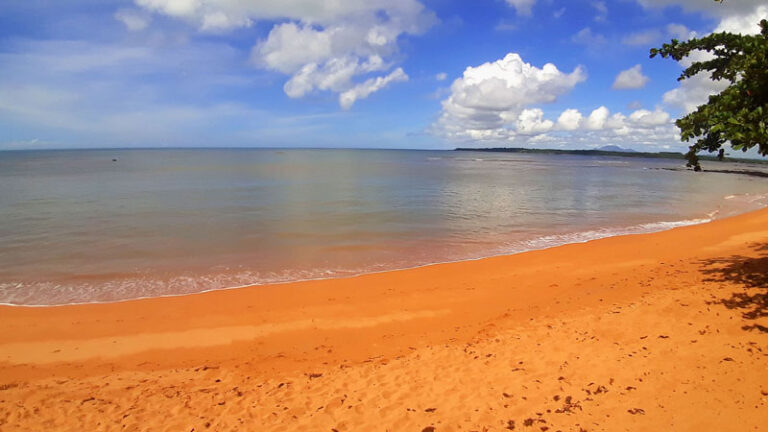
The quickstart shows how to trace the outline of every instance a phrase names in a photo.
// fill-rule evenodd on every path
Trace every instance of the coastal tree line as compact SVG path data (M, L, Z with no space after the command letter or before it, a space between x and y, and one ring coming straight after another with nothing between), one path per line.
M761 30L758 35L745 35L722 32L681 42L675 39L659 48L651 48L650 57L672 58L677 61L687 58L694 52L706 52L710 55L700 56L681 72L678 81L682 81L702 73L709 73L713 80L729 82L729 86L719 93L709 96L708 102L699 106L696 110L675 121L680 131L682 142L692 142L686 155L687 166L701 172L698 153L702 151L717 152L721 160L728 145L733 149L744 151L755 147L761 156L768 156L768 19L759 22Z

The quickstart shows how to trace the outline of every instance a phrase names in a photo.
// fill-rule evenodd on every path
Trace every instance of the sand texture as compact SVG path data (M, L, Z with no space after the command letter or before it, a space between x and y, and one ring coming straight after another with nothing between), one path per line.
M522 254L341 279L238 289L172 298L151 299L108 304L42 308L0 307L0 431L510 431L768 431L768 209L728 219L653 234L616 237Z

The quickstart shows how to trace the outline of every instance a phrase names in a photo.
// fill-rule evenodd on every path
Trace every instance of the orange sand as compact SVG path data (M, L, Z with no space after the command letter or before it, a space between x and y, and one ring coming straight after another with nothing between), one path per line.
M720 221L653 234L617 237L522 254L334 280L315 281L110 304L40 308L0 307L0 430L251 431L656 431L768 431L768 209Z

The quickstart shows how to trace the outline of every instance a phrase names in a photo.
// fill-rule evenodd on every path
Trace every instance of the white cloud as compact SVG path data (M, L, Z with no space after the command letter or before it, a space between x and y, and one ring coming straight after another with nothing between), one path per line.
M354 75L372 71L376 71L384 69L380 58L375 57L366 62L362 63L356 58L352 57L331 58L320 66L316 63L309 63L294 73L291 79L284 84L284 91L290 98L299 98L316 89L337 92L345 91L351 87L352 79Z
M336 41L342 42L350 39L345 38L345 28L334 28L326 30L316 29L309 25L304 25L291 22L274 26L266 39L255 46L252 53L254 61L265 67L270 68L288 74L294 73L310 65L317 67L317 63L321 63L342 55L347 47L333 47Z
M0 119L4 124L11 123L19 131L34 131L34 136L55 146L152 145L206 145L222 137L221 131L226 129L231 145L237 145L233 130L257 129L262 125L260 119L274 115L201 95L199 89L220 89L230 92L253 88L253 70L244 70L239 51L224 44L199 43L180 49L173 44L138 43L134 46L123 43L94 43L82 41L38 40L17 39L5 45L0 61L4 66L0 79ZM4 130L6 138L26 138L22 135L10 135L8 130ZM179 74L179 65L189 65L184 74Z
M115 19L123 23L128 30L133 31L141 31L148 27L151 21L151 17L140 11L129 9L120 9L113 14Z
M676 5L682 6L684 10L692 12L701 12L711 16L721 17L737 15L745 15L755 10L758 6L765 5L765 0L745 0L733 1L727 0L722 3L709 0L638 0L638 3L647 8L661 8Z
M409 79L408 77L401 68L398 68L386 76L373 78L369 79L362 83L357 85L352 88L341 93L339 97L339 103L343 109L348 109L353 105L356 100L366 98L372 93L377 91L383 88L392 82L405 81Z
M658 147L675 143L678 139L677 131L670 119L669 114L659 109L654 111L642 110L637 110L627 115L620 113L611 113L605 106L601 106L591 112L589 116L579 123L579 129L563 129L573 131L570 137L577 140L585 137L589 137L604 142L620 138L623 142L657 146ZM576 113L571 113L572 118L577 118Z
M602 0L595 0L590 4L597 10L597 14L594 19L594 20L598 22L604 22L607 20L608 10L606 3Z
M517 53L510 53L502 59L466 69L462 76L453 82L450 96L442 102L443 109L439 118L431 127L431 133L459 142L464 146L523 145L567 146L573 148L589 148L618 142L650 148L662 148L678 141L679 137L668 113L658 109L653 111L638 109L629 114L613 113L603 105L585 115L576 109L567 109L554 118L548 118L543 109L537 106L555 101L586 78L580 67L569 73L562 72L550 63L539 69L523 61Z
M554 124L551 120L545 120L543 117L543 111L537 107L533 109L524 109L519 115L515 124L516 126L515 130L518 134L529 135L541 134L542 133L551 130Z
M748 0L723 4L693 0L641 0L640 3L647 7L661 7L674 4L682 5L686 10L701 12L713 16L721 18L713 32L725 31L746 34L754 34L759 31L758 22L764 18L768 18L768 8L763 1ZM663 102L667 105L680 108L684 114L692 112L700 105L706 102L710 95L718 93L727 87L728 83L721 81L713 81L708 74L704 73L682 81L678 87L667 92L663 96ZM668 37L683 40L701 36L696 32L692 31L682 24L671 23L666 26L665 32ZM680 62L681 66L688 67L695 61L705 61L713 58L709 53L697 51ZM630 44L650 41L654 31L645 32L627 36L622 42ZM625 76L627 84L633 81Z
M420 31L424 25L432 22L434 18L417 0L328 1L316 0L134 0L137 5L151 11L186 20L203 29L206 19L223 22L223 18L211 18L217 16L225 16L229 28L246 27L257 21L291 20L321 26L325 26L355 19L368 20L372 16L383 12L389 19L407 32L412 33Z
M670 117L668 113L660 110L651 111L640 109L633 112L629 117L630 120L638 125L649 126L655 126L669 123Z
M136 0L137 5L153 10L160 11L171 16L182 17L189 16L195 13L196 9L201 6L201 2L196 0Z
M760 31L759 23L761 19L768 19L768 6L763 1L762 4L754 9L750 13L729 15L723 18L713 32L728 32L740 34L758 34Z
M581 127L583 120L583 116L578 110L574 109L567 109L560 115L557 121L557 126L559 129L568 131L573 130L579 129Z
M586 27L578 32L572 37L572 41L576 43L592 47L605 44L607 40L603 35L593 32L590 27Z
M642 66L638 64L628 69L621 71L617 76L612 86L613 89L639 89L644 87L650 79L642 73Z
M686 40L696 36L696 32L693 32L684 25L675 23L670 23L663 29L649 29L629 34L622 38L622 43L626 45L637 46L648 46L659 43L663 38L667 37L682 40Z
M505 0L510 6L514 7L518 15L524 16L528 16L532 15L532 9L537 0Z
M593 148L609 144L618 144L651 150L667 150L674 148L681 150L685 146L680 143L677 129L670 119L669 114L659 109L653 111L637 110L627 115L620 113L611 113L605 105L595 109L586 117L576 109L567 109L560 114L556 122L545 118L542 111L537 108L525 109L514 119L508 119L508 123L499 128L482 130L478 129L468 130L464 133L448 135L448 138L460 141L462 146L486 147L491 146L517 146L526 145L575 148Z
M586 129L593 130L598 130L603 129L608 118L610 114L609 110L605 106L601 106L593 111L586 119L585 125Z
M560 117L563 121L558 120L558 127L563 130L610 131L623 135L631 131L638 131L641 129L652 129L658 127L670 127L671 123L669 114L659 109L652 111L641 109L636 110L629 114L629 116L621 113L615 113L611 114L609 109L603 105L594 110L585 119L577 110L571 109L565 111Z
M568 92L574 86L586 78L583 69L579 67L569 74L563 73L553 63L547 63L541 69L523 61L519 54L511 53L492 63L486 63L476 67L469 67L463 72L463 77L456 80L452 86L452 95L448 103L470 108L510 110L530 104L552 102L561 94Z
M686 40L692 37L695 37L695 33L688 29L685 25L675 23L671 23L666 26L667 33L673 38L680 40Z
M700 73L690 78L683 80L678 87L667 92L663 96L663 102L668 105L680 108L684 115L694 111L698 106L707 102L709 96L720 92L728 86L728 81L713 81L708 73ZM768 6L761 4L755 8L753 0L743 2L731 2L727 5L717 5L726 7L732 6L728 15L721 19L714 32L720 32L725 31L734 33L751 34L757 34L759 30L758 22L762 19L768 19ZM680 62L681 66L688 67L695 61L705 61L713 58L711 54L699 51L695 51L687 58ZM672 33L677 32L681 37L687 29L683 26L677 27L668 26L668 31ZM685 39L698 36L695 32L688 32L688 35L680 39ZM745 10L748 7L753 7Z
M473 137L504 136L513 127L525 129L526 133L553 127L552 122L542 120L538 111L529 110L531 105L554 102L559 96L569 92L574 86L586 79L586 75L581 67L577 67L570 73L561 72L555 65L549 63L540 68L524 62L517 53L509 53L502 59L466 69L461 77L452 83L450 96L442 102L442 114L432 129L440 135L456 137Z
M681 108L684 114L695 111L698 106L707 102L709 96L725 89L729 84L724 81L717 81L711 80L707 74L700 74L680 82L680 86L667 92L663 96L663 103Z
M136 4L148 10L184 20L195 25L202 31L224 31L248 26L261 21L278 21L263 40L258 41L253 48L251 55L253 63L261 68L277 71L290 77L283 87L289 97L302 97L315 91L329 91L341 94L348 92L341 100L353 102L361 98L348 95L367 95L386 86L369 83L402 81L391 77L399 77L393 59L398 52L398 38L406 34L420 34L436 21L435 15L416 0L325 1L321 0L264 0L260 1L238 0L135 0Z
M663 37L662 32L657 29L649 29L643 31L632 33L622 38L621 42L626 45L637 46L647 46L654 43Z
M202 19L200 26L200 30L211 32L223 32L236 27L249 27L253 22L249 19L244 19L240 20L234 19L230 16L220 11L213 11L213 12L206 14Z
M447 73L442 72L435 75L435 79L438 81L443 81L447 79Z

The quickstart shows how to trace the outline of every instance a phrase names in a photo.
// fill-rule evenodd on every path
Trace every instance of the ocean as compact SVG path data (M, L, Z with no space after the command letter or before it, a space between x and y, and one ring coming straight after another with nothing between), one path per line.
M662 159L442 151L257 149L140 149L126 150L0 151L0 303L20 305L50 305L114 301L157 296L178 295L249 285L346 276L513 253L622 234L652 232L742 213L768 205L768 179L723 173L694 173L683 169L684 161ZM704 162L704 168L745 169L744 165Z

